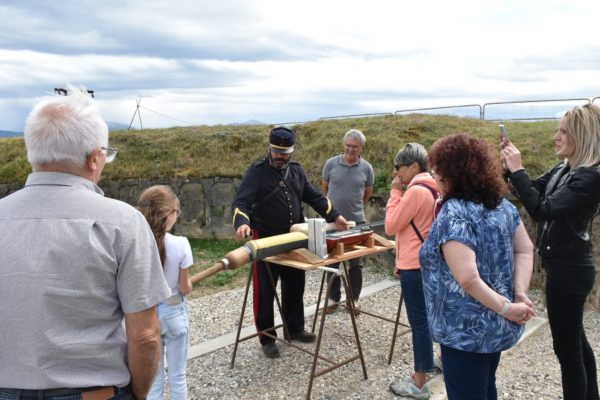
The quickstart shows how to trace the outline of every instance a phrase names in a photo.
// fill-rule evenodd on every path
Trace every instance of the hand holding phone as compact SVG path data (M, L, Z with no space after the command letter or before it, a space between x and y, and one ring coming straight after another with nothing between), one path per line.
M503 145L507 145L509 142L509 140L508 135L505 128L503 124L499 124L498 126L499 130L499 137Z

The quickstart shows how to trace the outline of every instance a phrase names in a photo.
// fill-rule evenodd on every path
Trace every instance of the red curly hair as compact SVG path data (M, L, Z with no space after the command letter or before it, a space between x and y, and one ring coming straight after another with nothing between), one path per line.
M507 186L502 178L502 166L494 148L486 141L464 133L444 137L436 141L429 150L429 164L437 175L442 179L445 185L445 199L453 198L462 199L482 204L489 209L497 207L507 190Z

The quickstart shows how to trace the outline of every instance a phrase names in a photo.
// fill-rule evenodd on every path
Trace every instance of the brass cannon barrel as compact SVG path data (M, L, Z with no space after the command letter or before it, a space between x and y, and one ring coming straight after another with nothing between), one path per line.
M209 268L194 275L190 278L192 284L199 282L223 270L234 269L240 268L248 262L261 260L267 257L276 255L300 248L306 248L308 243L308 237L305 233L299 232L292 232L284 234L249 241L242 246L228 253L219 261Z

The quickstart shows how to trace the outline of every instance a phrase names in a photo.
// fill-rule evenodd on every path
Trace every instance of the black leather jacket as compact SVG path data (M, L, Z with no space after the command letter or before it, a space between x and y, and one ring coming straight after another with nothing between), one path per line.
M538 253L542 257L568 261L591 256L592 246L590 232L593 219L597 213L600 200L600 169L597 165L589 167L582 167L571 170L568 164L562 162L548 172L531 181L525 170L519 170L509 175L510 182L516 191L518 196L529 214L538 224L536 245Z

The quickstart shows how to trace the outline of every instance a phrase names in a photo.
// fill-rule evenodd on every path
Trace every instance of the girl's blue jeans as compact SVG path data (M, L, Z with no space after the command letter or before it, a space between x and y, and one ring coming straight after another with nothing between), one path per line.
M165 353L166 351L168 381L169 389L169 398L172 400L187 400L187 394L186 369L189 343L189 315L187 303L183 297L181 303L175 305L171 305L165 302L161 303L157 306L158 315L160 323L162 348L160 360L160 365L156 376L147 398L149 400L163 400L165 369L164 367Z

